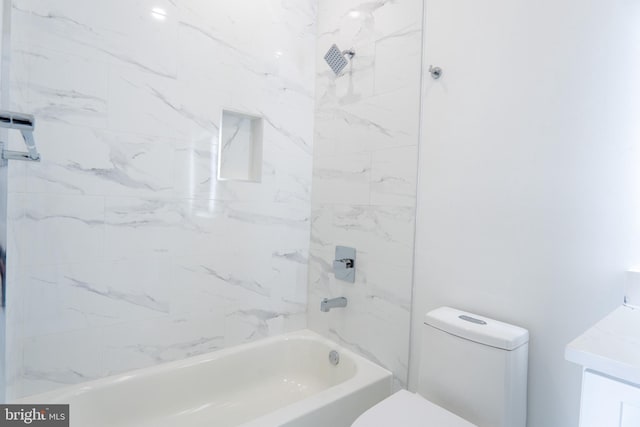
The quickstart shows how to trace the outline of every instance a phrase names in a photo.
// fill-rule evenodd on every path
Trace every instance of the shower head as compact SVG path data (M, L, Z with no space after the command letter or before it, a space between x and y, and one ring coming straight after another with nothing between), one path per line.
M347 57L351 59L355 56L355 52L353 49L344 51L340 51L336 44L333 44L329 50L324 57L325 60L336 75L337 75L347 66L348 62Z

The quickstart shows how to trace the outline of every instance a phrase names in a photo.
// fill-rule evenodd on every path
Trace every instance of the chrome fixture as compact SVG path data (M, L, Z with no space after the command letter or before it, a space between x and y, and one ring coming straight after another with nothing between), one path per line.
M337 246L335 252L335 259L333 262L333 266L334 274L336 279L353 283L355 282L355 267L356 249L342 246Z
M0 110L0 127L19 130L21 133L27 148L27 152L19 152L2 149L2 159L7 160L40 161L40 154L38 153L33 134L35 127L35 119L32 115Z
M321 305L320 310L323 312L328 312L334 308L343 308L347 306L347 298L343 297L340 297L331 299L326 298L321 301Z
M331 364L335 366L339 364L340 358L340 357L339 353L335 350L331 350L329 354L329 360Z
M466 315L459 315L458 318L465 321L480 325L487 325L487 322L483 320L473 317Z
M432 78L436 80L440 79L442 76L443 72L442 68L438 67L434 67L433 65L430 65L429 70L428 70L431 75Z
M338 48L334 43L324 57L325 60L336 75L339 75L342 70L346 67L349 61L347 59L351 60L355 55L355 50L351 49L342 51Z

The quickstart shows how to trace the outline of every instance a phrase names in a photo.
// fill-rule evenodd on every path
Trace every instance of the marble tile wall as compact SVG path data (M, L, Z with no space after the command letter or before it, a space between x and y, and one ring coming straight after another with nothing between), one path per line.
M311 181L312 173L316 28L316 2L312 0L225 1L175 0L12 0L11 83L11 108L37 115L36 139L43 158L42 164L11 164L9 202L10 249L9 318L9 397L16 397L221 348L306 326ZM219 126L222 108L264 117L262 183L216 181ZM377 187L381 197L403 197L395 194L383 179ZM20 149L17 138L10 144Z
M312 230L309 272L308 324L310 328L342 343L393 371L397 387L406 385L409 353L411 299L420 99L422 21L422 0L373 1L351 0L322 0L318 10L318 37L312 204ZM356 284L336 281L331 269L336 244L357 248ZM322 57L334 42L342 50L354 48L357 54L342 76L336 78ZM349 307L325 313L319 312L321 298L347 296Z

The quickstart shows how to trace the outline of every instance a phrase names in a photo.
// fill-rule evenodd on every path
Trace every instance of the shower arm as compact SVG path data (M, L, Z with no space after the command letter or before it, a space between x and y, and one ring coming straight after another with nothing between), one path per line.
M342 55L350 57L348 58L351 59L354 57L356 53L354 49L350 49L342 51Z
M40 162L40 155L37 149L33 135L35 127L35 119L32 115L0 110L0 128L14 129L20 131L24 140L25 144L27 148L27 152L14 151L2 149L2 160L8 160L34 161Z

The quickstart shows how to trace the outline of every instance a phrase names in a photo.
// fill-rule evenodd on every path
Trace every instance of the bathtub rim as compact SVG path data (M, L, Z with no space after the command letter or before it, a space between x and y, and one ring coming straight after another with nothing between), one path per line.
M340 383L336 384L303 399L289 404L241 425L247 427L264 418L272 418L273 415L285 410L295 414L304 415L308 410L320 406L328 401L332 401L351 394L368 385L387 380L391 383L392 376L391 372L347 348L309 329L296 331L274 336L187 358L129 371L72 385L65 386L51 391L22 397L8 402L14 404L32 404L36 403L53 404L57 403L66 404L73 398L110 385L149 377L188 367L210 362L242 352L255 350L276 342L283 341L305 340L318 342L333 350L337 350L342 357L347 356L353 359L355 366L355 372L353 376Z

